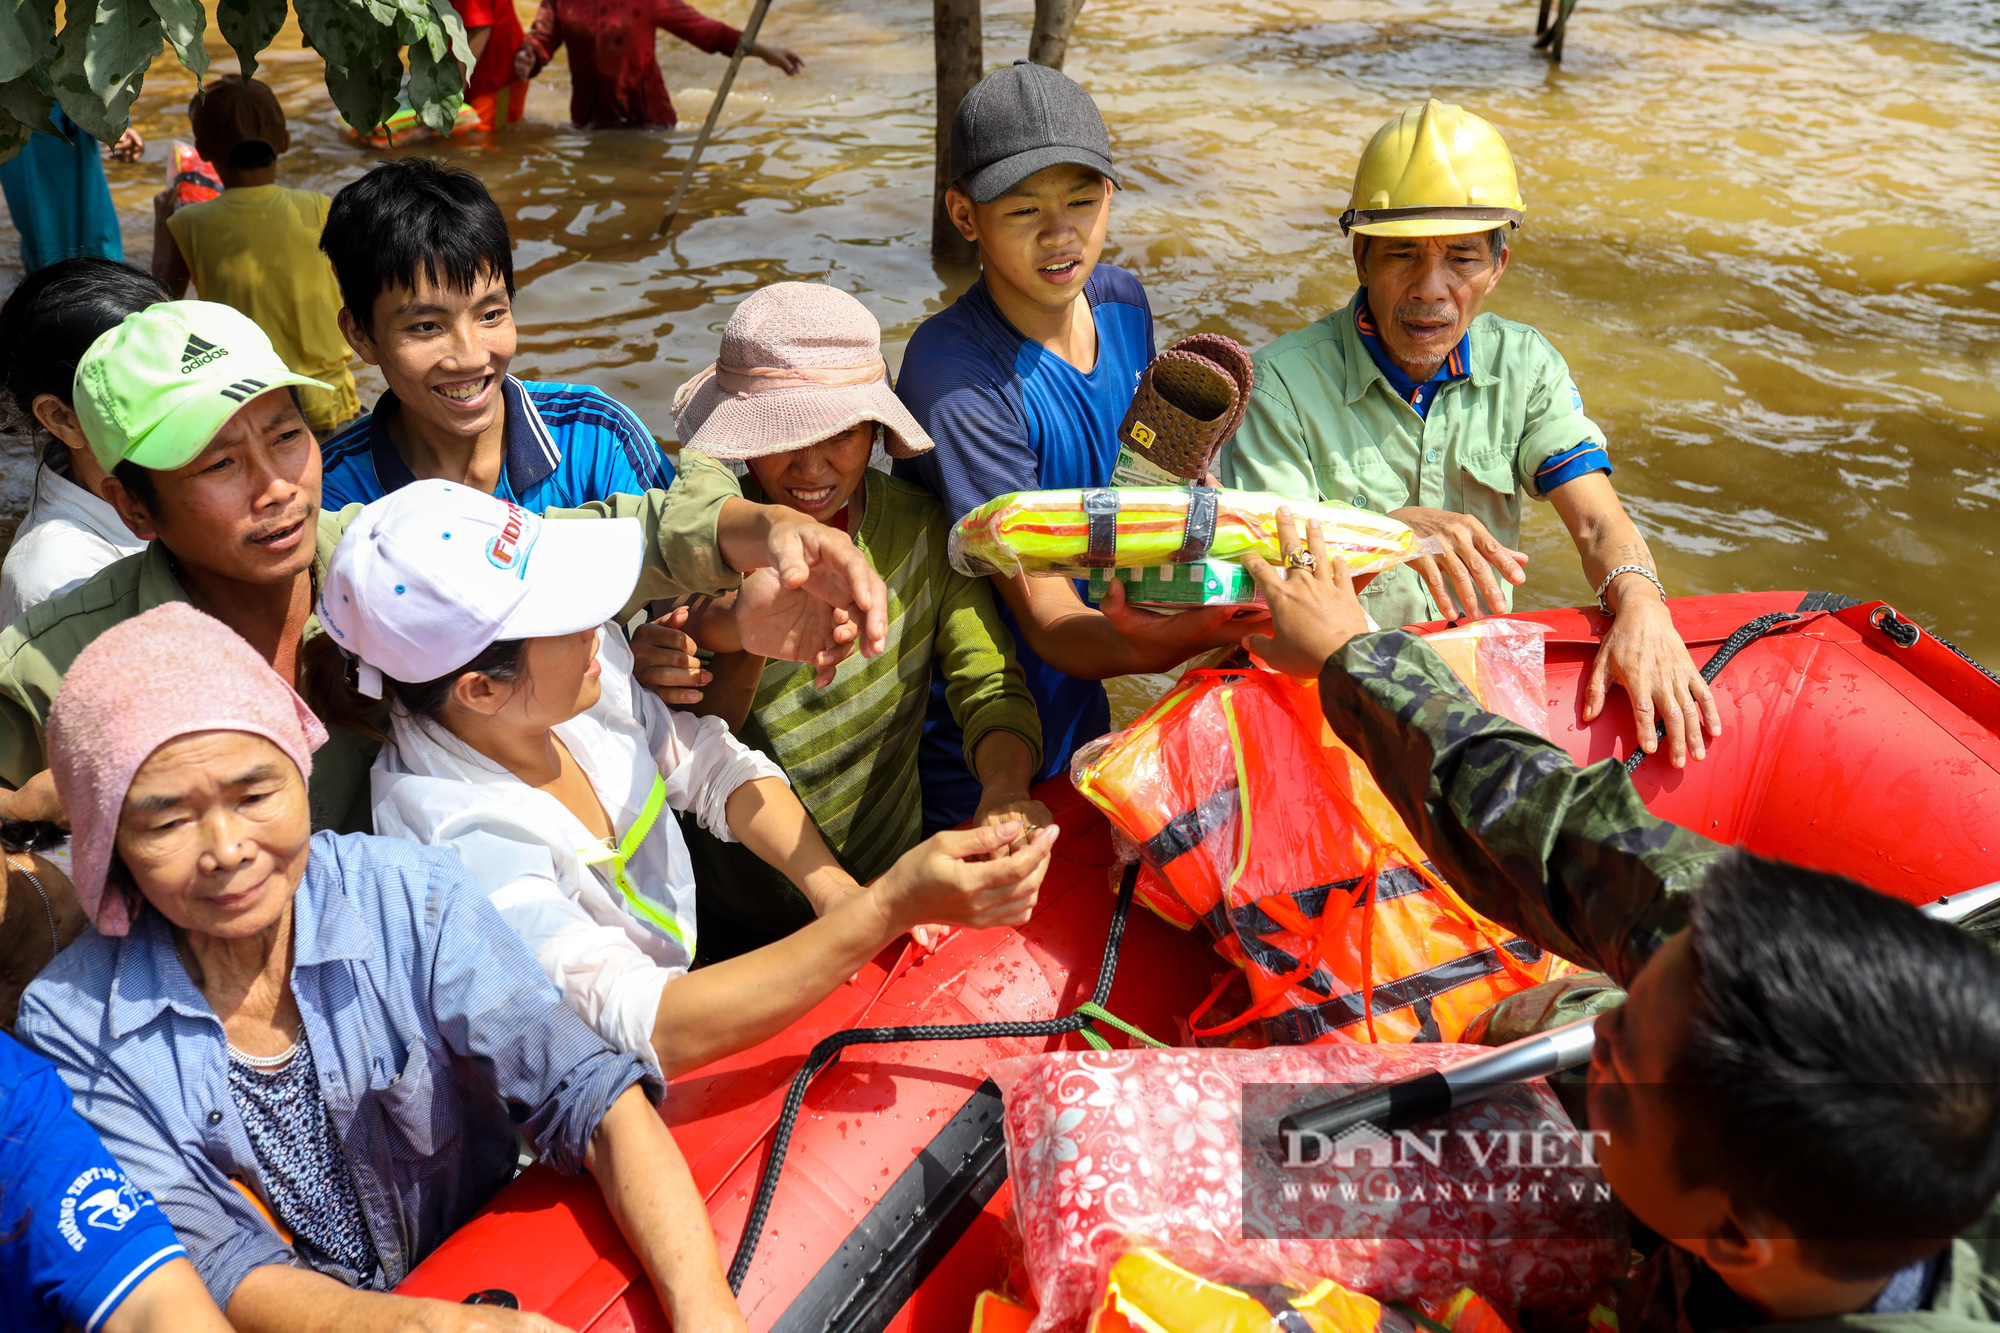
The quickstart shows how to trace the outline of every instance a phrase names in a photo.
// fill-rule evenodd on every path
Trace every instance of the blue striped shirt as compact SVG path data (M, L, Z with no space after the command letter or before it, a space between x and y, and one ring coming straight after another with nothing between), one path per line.
M512 1178L516 1123L545 1159L568 1173L581 1169L591 1137L614 1099L648 1074L636 1056L615 1053L568 1007L535 958L451 852L394 839L320 832L312 837L307 869L294 898L292 987L319 1080L381 1266L369 1286L391 1288ZM17 1025L21 1040L54 1062L81 1112L139 1188L156 1197L218 1304L226 1308L239 1282L256 1267L318 1261L320 1270L354 1286L362 1276L289 1248L233 1183L238 1179L269 1206L273 1193L230 1093L225 1029L178 959L171 926L147 907L121 939L86 933L25 991Z
M526 382L509 375L502 382L506 458L493 493L535 514L551 508L573 508L617 494L635 495L669 486L676 471L636 415L597 388L578 384ZM386 424L402 406L393 393L385 393L374 409L322 446L322 508L334 512L352 503L368 503L417 479L391 443Z

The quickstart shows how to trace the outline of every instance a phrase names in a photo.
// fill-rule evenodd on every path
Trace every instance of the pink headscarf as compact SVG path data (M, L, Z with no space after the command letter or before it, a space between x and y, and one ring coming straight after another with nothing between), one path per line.
M241 731L268 739L294 761L303 779L311 775L311 752L326 741L328 733L299 696L247 642L222 623L184 603L168 603L110 628L79 653L64 678L47 723L47 750L55 786L71 824L73 879L82 908L102 935L126 935L137 906L122 892L105 892L122 806L136 772L158 748L180 737L206 731Z

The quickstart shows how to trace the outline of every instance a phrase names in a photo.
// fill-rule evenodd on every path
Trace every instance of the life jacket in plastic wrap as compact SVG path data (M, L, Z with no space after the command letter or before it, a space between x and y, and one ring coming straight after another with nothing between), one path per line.
M1553 959L1475 913L1441 880L1362 762L1325 726L1315 686L1257 667L1193 670L1132 726L1078 760L1076 784L1140 850L1140 901L1177 925L1201 924L1248 981L1250 1003L1232 1018L1205 1027L1200 1022L1226 987L1219 987L1191 1019L1196 1037L1219 1037L1257 1022L1273 1045L1341 1041L1449 1041L1496 1001L1547 978Z
M1088 1326L1088 1333L1421 1333L1516 1333L1506 1319L1476 1292L1464 1287L1447 1299L1415 1301L1411 1307L1388 1305L1327 1279L1306 1292L1279 1284L1236 1284L1212 1281L1177 1265L1151 1249L1138 1248L1118 1258L1110 1269L1103 1297Z

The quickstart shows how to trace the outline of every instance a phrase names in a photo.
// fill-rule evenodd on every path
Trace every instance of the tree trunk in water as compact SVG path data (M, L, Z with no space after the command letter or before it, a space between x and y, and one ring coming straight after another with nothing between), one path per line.
M946 213L944 198L949 182L950 129L962 99L983 78L983 62L980 0L933 0L936 80L936 148L932 248L934 261L965 266L977 261L976 247L961 235Z
M1060 70L1063 65L1068 44L1083 0L1036 0L1034 25L1028 55L1031 62Z

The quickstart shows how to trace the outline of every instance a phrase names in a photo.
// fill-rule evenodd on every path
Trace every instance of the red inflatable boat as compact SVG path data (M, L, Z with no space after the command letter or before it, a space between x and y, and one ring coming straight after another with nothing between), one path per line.
M1632 779L1654 812L1718 839L1850 877L1916 902L2000 879L2000 681L1881 603L1859 604L1825 594L1762 593L1675 600L1674 615L1698 662L1705 662L1741 628L1759 626L1714 680L1726 732L1704 761L1679 771L1655 756ZM1003 1038L852 1047L809 1088L741 1297L752 1330L964 1333L977 1292L1000 1281L999 1225L1009 1201L998 1098L982 1072L989 1062L1076 1038ZM1036 917L1023 929L958 933L925 958L898 943L783 1036L674 1082L665 1113L706 1197L724 1257L736 1251L790 1082L815 1042L842 1028L1056 1018L1089 998L1105 951L1115 866L1107 825L1063 782L1039 791L1064 829ZM666 1330L670 1325L588 1178L563 1178L539 1166L523 1175L403 1283L404 1294L517 1304L579 1331ZM1224 967L1202 940L1133 911L1107 1009L1168 1040ZM1605 621L1594 611L1564 610L1527 615L1547 625L1551 731L1581 763L1630 755L1635 734L1622 700L1586 728L1577 704Z

